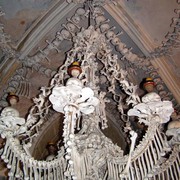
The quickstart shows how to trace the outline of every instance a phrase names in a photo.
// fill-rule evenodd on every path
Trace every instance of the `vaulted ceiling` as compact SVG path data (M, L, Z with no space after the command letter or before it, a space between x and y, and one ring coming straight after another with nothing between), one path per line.
M48 86L50 78L55 74L59 66L65 61L65 53L72 47L72 34L78 32L82 27L87 28L89 24L95 25L93 19L89 22L87 17L83 16L78 8L84 7L84 3L70 3L60 0L30 0L26 1L20 0L2 0L0 3L1 8L0 29L0 107L2 108L8 105L7 100L7 96L9 92L15 92L20 98L17 108L20 112L21 116L26 117L28 109L33 105L32 98L37 96L41 86ZM132 1L118 0L115 5L111 3L103 6L105 21L101 24L106 24L105 26L109 31L113 30L118 39L119 44L114 46L113 41L109 39L109 44L112 48L114 53L118 55L119 59L119 63L122 68L127 70L130 81L139 86L139 95L141 96L144 92L140 85L144 77L152 77L156 84L156 90L164 100L167 99L172 101L176 110L179 111L180 95L180 64L179 57L180 53L179 44L180 40L179 35L179 20L180 12L178 8L179 3L174 0L150 0L134 0ZM72 24L76 16L80 17L80 21L76 25L71 36L67 36L68 24ZM59 132L54 131L54 136ZM106 36L108 35L102 31Z

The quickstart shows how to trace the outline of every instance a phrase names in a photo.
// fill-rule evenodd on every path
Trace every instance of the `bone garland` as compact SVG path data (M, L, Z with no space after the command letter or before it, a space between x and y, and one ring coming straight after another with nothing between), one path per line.
M54 49L59 53L62 51L58 49L58 47L62 41L66 39L67 40L71 41L71 37L73 37L75 32L76 32L81 28L78 25L81 19L82 19L87 16L85 15L87 14L86 12L79 14L78 12L80 11L77 11L71 18L67 18L67 24L63 24L62 26L64 27L61 31L56 33L55 39L52 40L52 42L49 42L47 39L46 41L48 45L43 49L39 49L39 52L32 58L37 62L38 62L42 60L42 57L49 59L47 56L50 52L53 48ZM79 19L79 21L75 20L78 19Z
M179 17L174 17L172 18L172 22L170 26L172 27L173 31L174 32L168 32L166 36L165 35L166 40L163 42L162 42L161 46L155 49L154 52L150 53L152 54L152 57L159 57L165 55L171 56L172 54L172 50L179 47L180 45L180 38L179 33L180 23L179 25L180 17L180 13L179 9L175 9L174 11L177 15Z
M46 116L49 110L49 107L48 102L44 102L44 98L48 96L51 93L50 88L48 88L42 87L41 89L42 93L36 98L34 98L34 102L35 104L31 109L29 115L28 114L27 120L24 126L24 127L28 129L24 134L26 134L28 136L32 135L31 136L31 140L33 136L32 132L34 133L38 133L38 129L45 120L45 116ZM36 131L33 130L35 129Z
M137 87L132 84L129 84L127 80L126 79L126 72L121 69L120 68L117 62L117 56L114 56L110 54L108 47L104 46L105 49L103 50L104 56L107 59L99 59L104 65L105 66L101 71L102 74L105 75L111 84L111 85L108 89L110 93L111 91L114 95L114 99L117 101L119 101L118 98L119 100L117 93L115 93L115 81L119 81L119 82L127 94L131 96L127 99L127 103L138 104L136 103L140 102L139 98L136 93L136 91ZM109 75L112 73L114 75Z
M84 44L86 45L82 48L81 48L81 52L84 51L85 51L85 53L87 59L98 51L99 48L99 52L103 51L103 55L105 56L101 57L101 56L97 54L97 56L102 63L106 63L107 60L108 64L105 64L105 68L106 70L104 73L111 83L115 81L112 81L112 75L111 77L105 72L108 71L112 71L114 72L113 76L115 76L118 81L120 77L121 77L120 82L126 86L123 86L124 89L129 95L131 92L132 96L128 98L130 99L127 101L130 103L135 103L139 102L138 96L136 94L136 87L131 84L129 85L127 81L125 82L121 81L121 79L124 80L124 76L123 73L119 74L118 71L120 68L118 65L117 60L117 56L113 56L110 54L110 50L106 44L105 41L104 36L99 34L98 29L97 31L93 31L93 27L90 26L87 30L84 30L84 32L78 34L77 37L76 42L79 48L79 44ZM92 50L91 51L91 46L96 39L97 48ZM73 51L76 52L80 49L76 49L76 43L74 48ZM85 37L89 39L89 42L88 42L84 39ZM86 54L89 54L87 53L91 54L88 57ZM114 89L114 85L112 85L112 89ZM98 46L98 43L102 44ZM103 57L105 58L106 56L106 60L104 59L103 58ZM110 67L106 66L109 65ZM110 87L109 90L110 92Z
M150 62L150 59L148 58L143 58L139 57L135 54L130 51L133 49L129 49L125 47L127 46L121 42L121 41L113 31L109 29L110 30L105 33L106 37L110 39L107 40L111 40L111 42L115 47L115 49L123 55L124 55L122 59L121 57L122 61L125 57L129 62L134 63L132 64L139 67L137 68L143 69L149 74L156 72L156 71ZM93 16L95 19L96 26L99 27L99 25L104 24L102 23L107 23L108 21L103 15L103 14L102 10L98 7L98 11L97 12L95 7L93 13ZM159 92L166 89L163 85L161 89L156 88ZM157 83L157 87L164 83L163 82L161 78L161 81ZM169 95L167 96L168 100L170 100L173 98ZM177 20L179 18L175 18L177 19L174 19L174 22L178 23ZM172 103L177 106L179 105L175 102ZM174 11L178 14L180 12L177 10ZM121 33L118 34L122 34L122 31ZM169 93L167 92L166 92L167 94Z
M138 67L139 68L144 68L147 72L149 69L149 67L148 66L152 63L150 63L149 59L142 58L132 52L132 48L128 49L124 43L116 36L118 36L124 33L122 32L116 34L113 32L113 28L109 28L111 27L108 25L109 20L107 19L103 16L104 14L100 11L102 11L98 6L97 8L99 8L97 12L96 8L96 7L95 6L93 13L93 18L95 19L95 23L97 27L101 29L101 30L105 35L108 40L109 41L114 45L116 50L124 56L120 59L122 60L126 59L127 60L132 63L133 63L133 65ZM106 30L103 29L105 28Z
M171 154L169 159L165 159L165 163L163 160L163 162L159 161L157 165L153 167L152 171L148 173L147 177L151 177L161 173L165 174L166 172L166 170L171 169L169 168L173 167L177 168L175 167L177 162L177 165L180 161L178 151L179 153L179 147L177 146L176 145L173 149L172 154ZM178 176L177 173L176 176ZM176 158L177 157L179 158Z
M71 157L73 141L74 137L74 127L75 129L74 124L76 122L72 122L77 120L76 119L74 116L76 115L75 113L76 109L75 111L74 107L70 108L66 107L65 112L64 130L63 137L64 137L64 141L65 145L66 153L65 157L68 163L67 164L67 168L64 174L65 176L69 177L73 177L74 173L74 169L73 169L74 167L73 162Z

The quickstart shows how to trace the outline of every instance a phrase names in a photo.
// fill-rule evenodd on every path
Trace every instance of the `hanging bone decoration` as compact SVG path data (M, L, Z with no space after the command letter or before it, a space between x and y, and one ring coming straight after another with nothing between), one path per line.
M19 117L19 112L15 109L11 107L7 107L2 110L0 118L0 129L1 135L6 141L1 157L7 164L9 179L38 179L69 180L73 179L82 180L109 180L130 179L134 180L145 179L155 179L170 180L171 178L180 179L179 170L180 159L179 148L179 126L170 126L166 134L175 136L168 142L161 130L161 124L169 121L172 110L172 102L162 100L156 93L152 93L145 95L141 100L137 93L137 86L130 82L127 77L127 72L123 70L118 61L118 56L112 53L112 48L107 44L112 41L114 45L118 46L125 58L135 61L138 58L132 54L117 38L118 34L113 33L114 27L110 26L104 17L101 9L97 7L98 1L90 6L94 8L93 17L96 24L87 28L80 28L79 23L83 18L87 18L87 12L83 8L77 9L74 16L68 19L67 24L64 24L62 30L56 34L56 38L51 42L47 41L47 47L43 49L39 49L38 53L26 63L35 62L39 62L44 58L48 59L48 54L53 48L59 53L58 45L65 39L72 42L72 47L67 53L66 60L62 66L60 66L58 72L52 77L49 87L41 87L41 91L39 95L33 99L34 103L26 119ZM54 113L64 113L63 128L63 146L59 149L57 157L51 161L35 160L30 153L29 148L40 133L39 129L47 120L50 111ZM139 143L135 142L138 134L129 128L127 131L132 137L130 152L125 155L122 149L103 134L102 130L108 127L107 122L106 109L112 100L116 106L117 111L121 117L126 116L128 121L129 116L138 116L138 122L147 126L144 135ZM100 86L100 75L104 76L105 80L108 84L107 88L102 90ZM69 73L71 66L76 59L80 66L75 68L74 72ZM129 111L124 110L122 99L123 94L127 95L124 99ZM45 72L47 69L34 65L34 69L40 69ZM170 155L165 150L169 144ZM103 67L98 69L99 62ZM170 130L176 127L176 132ZM20 140L20 135L25 138Z
M179 9L175 9L174 11L177 15L177 16L172 18L172 21L171 26L173 30L173 32L169 32L167 33L165 42L162 42L162 45L160 47L156 48L154 52L152 52L152 56L155 57L157 57L165 55L171 56L172 54L172 50L178 48L179 48L180 44L180 37L179 33L180 25L180 11ZM179 2L178 3L179 5Z

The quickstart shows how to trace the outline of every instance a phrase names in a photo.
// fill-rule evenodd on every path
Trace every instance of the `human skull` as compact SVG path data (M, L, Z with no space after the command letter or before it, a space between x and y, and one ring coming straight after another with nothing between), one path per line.
M11 86L10 85L7 89L7 92L16 92L16 88Z
M69 79L68 80L66 84L66 86L77 86L82 87L83 86L81 81L78 79L73 77Z
M62 37L66 39L70 37L71 34L69 33L70 32L64 29L62 29L61 32Z
M146 103L149 102L156 102L161 101L161 97L156 93L155 92L151 92L147 94L142 97L142 102Z
M76 14L79 16L81 16L85 14L85 9L81 8L79 8L76 10Z
M158 91L160 91L164 90L164 86L162 84L158 84L156 87Z
M119 42L116 47L116 50L120 52L124 49L125 45L124 43L120 42Z
M59 31L56 33L56 38L60 41L62 41L64 39Z
M91 37L91 30L90 29L86 29L84 32L85 37L88 39Z
M95 7L94 10L94 14L103 14L103 12L101 8L99 7Z
M102 33L106 31L110 28L109 24L105 23L107 24L102 24L100 27L100 29Z
M77 24L80 22L80 17L77 15L76 15L71 18L74 23Z
M66 25L68 29L70 32L74 32L76 28L74 24L71 23L67 23Z
M163 90L159 92L159 95L162 97L164 97L168 95L169 94L165 91Z
M115 33L114 32L109 30L106 34L106 36L108 39L112 39L115 35Z
M104 16L100 15L101 16L97 16L95 20L96 24L98 25L106 20L106 18Z
M124 56L127 52L128 53L129 50L127 48L123 48L121 51L121 52Z
M2 117L8 116L19 117L19 112L15 109L11 107L7 107L5 108L4 108L1 114Z
M114 46L115 44L115 46L119 44L120 42L119 38L118 37L114 37L111 41Z

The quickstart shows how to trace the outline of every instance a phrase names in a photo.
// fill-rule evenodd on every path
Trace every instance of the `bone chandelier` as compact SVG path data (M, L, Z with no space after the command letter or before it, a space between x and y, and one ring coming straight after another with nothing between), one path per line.
M141 99L136 93L137 87L128 81L126 71L122 69L118 63L118 56L112 53L112 50L108 44L110 40L121 48L121 45L116 36L109 28L105 22L102 11L96 3L92 3L90 8L91 12L80 7L76 12L77 13L76 20L82 16L87 16L90 12L95 25L81 30L72 37L73 47L68 51L65 63L59 69L59 70L51 80L49 87L42 87L39 96L35 98L34 105L31 109L26 119L19 117L18 111L12 107L6 107L2 110L0 118L0 127L1 137L7 140L1 152L1 158L7 163L9 179L22 179L39 180L43 179L64 180L69 180L73 179L82 180L109 180L130 179L134 180L157 179L165 180L173 178L175 180L180 178L179 171L180 159L179 150L178 121L175 126L172 122L165 135L161 132L162 124L168 122L173 111L172 104L170 101L161 101L159 95L154 92L149 92ZM39 161L34 159L30 154L29 149L33 142L33 138L38 135L36 127L42 125L52 107L56 111L64 114L63 139L63 146L58 149L58 154L53 160L47 161ZM125 128L126 132L129 136L131 141L129 153L124 155L123 150L103 134L101 130L107 128L107 120L105 108L108 104L111 98L116 103L117 109L122 117L127 117L126 120L131 116L137 118L139 122L147 127L145 134L139 144L136 141L138 134L129 127ZM124 111L121 99L121 94L116 91L119 86L127 96L126 103L129 108L127 112ZM105 78L108 85L105 91L100 88L100 76ZM69 37L70 32L64 30L63 37ZM173 138L167 140L166 135L173 135ZM72 29L75 25L72 22L68 27ZM19 140L23 135L24 139Z

